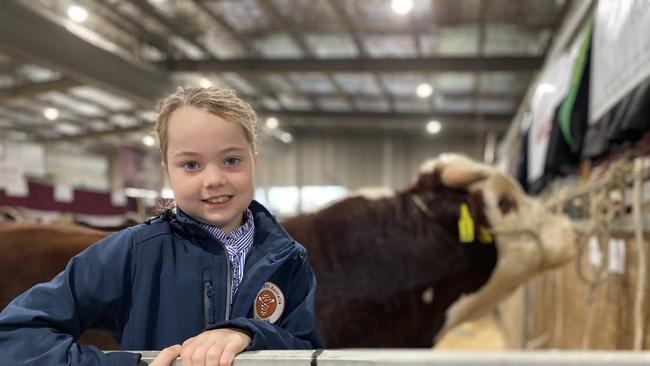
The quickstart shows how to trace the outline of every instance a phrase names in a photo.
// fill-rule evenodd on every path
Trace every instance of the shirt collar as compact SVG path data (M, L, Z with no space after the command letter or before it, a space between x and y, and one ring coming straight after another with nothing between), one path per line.
M248 246L241 242L241 239L251 237L250 233L254 232L255 227L254 222L253 215L250 209L246 209L244 213L244 223L231 232L228 236L222 230L215 226L198 220L187 214L177 207L175 209L177 215L184 217L197 224L226 245L227 246L243 247L237 249L243 249Z

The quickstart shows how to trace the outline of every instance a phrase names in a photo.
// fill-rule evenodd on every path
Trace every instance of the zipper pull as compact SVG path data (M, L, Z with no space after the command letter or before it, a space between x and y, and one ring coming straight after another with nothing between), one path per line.
M214 316L214 293L211 281L206 281L204 284L204 311L206 327L210 325L215 323Z

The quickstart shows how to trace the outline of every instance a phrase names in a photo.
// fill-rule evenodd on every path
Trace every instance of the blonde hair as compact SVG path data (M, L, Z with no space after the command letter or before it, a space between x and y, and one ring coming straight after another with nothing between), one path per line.
M258 118L256 113L249 103L238 97L234 91L230 89L222 89L213 87L203 88L187 88L179 87L174 93L161 100L158 105L158 116L154 127L154 131L158 138L160 151L162 156L162 160L166 165L167 161L166 155L168 143L167 138L169 119L172 113L176 110L184 106L191 106L208 112L228 121L232 121L238 123L242 128L246 138L250 145L253 154L257 153L256 145L258 130Z

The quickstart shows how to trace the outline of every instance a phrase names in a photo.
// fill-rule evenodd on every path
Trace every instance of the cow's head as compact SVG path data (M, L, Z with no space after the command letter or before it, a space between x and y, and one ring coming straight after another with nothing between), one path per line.
M498 250L498 262L488 282L477 292L462 297L448 309L445 325L439 337L447 330L461 322L481 315L506 297L527 279L543 270L559 266L571 260L575 254L575 234L573 226L567 217L547 211L541 202L526 195L517 183L491 166L479 163L458 155L443 155L439 159L426 163L422 168L422 173L434 173L443 185L449 188L465 190L482 198L483 213L487 219Z

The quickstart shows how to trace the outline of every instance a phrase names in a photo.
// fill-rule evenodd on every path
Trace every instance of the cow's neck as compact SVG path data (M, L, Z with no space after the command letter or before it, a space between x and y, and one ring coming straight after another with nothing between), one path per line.
M391 197L374 200L354 198L340 202L314 216L312 221L318 242L313 248L308 245L319 281L319 311L333 311L329 302L335 298L341 312L332 313L332 317L353 316L351 319L326 325L326 333L348 332L348 338L335 345L348 347L354 338L349 329L350 322L362 321L367 312L375 313L382 327L372 330L379 337L390 337L390 327L386 322L390 319L394 328L403 322L411 322L418 317L423 323L421 328L405 327L404 332L415 330L413 334L392 333L411 339L404 346L416 344L431 344L433 337L442 326L446 309L464 293L474 292L486 282L496 261L496 252L493 246L458 243L456 234L458 205L466 199L466 195L458 192L431 192L420 196L434 216L425 215L416 205L408 192ZM430 289L434 292L433 300L426 304L421 295ZM400 346L399 341L386 338L385 346ZM364 346L363 340L356 340L353 346Z

